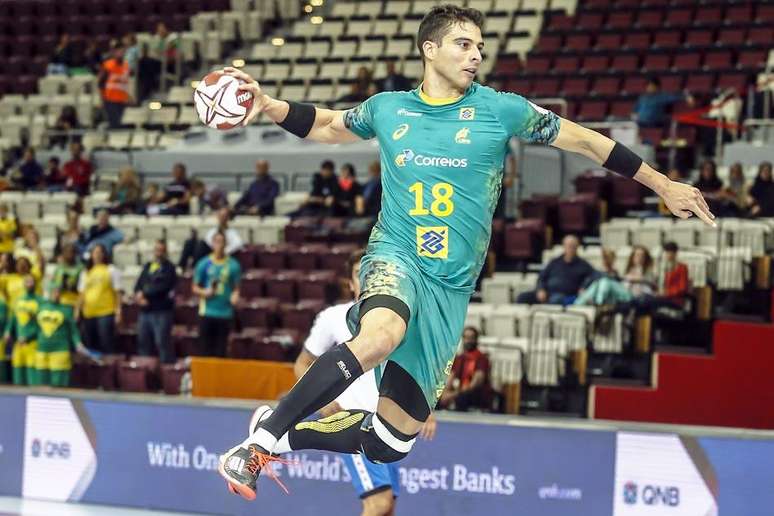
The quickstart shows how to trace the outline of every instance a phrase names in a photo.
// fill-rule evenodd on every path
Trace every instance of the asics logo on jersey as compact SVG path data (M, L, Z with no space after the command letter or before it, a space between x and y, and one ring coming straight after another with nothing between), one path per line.
M394 162L399 167L403 167L410 163L416 166L423 167L429 166L449 168L466 168L468 165L468 158L455 158L432 156L428 156L420 154L416 154L410 149L403 149L395 158Z
M404 108L402 108L397 110L397 115L400 116L417 117L421 117L422 113L413 112L409 111Z
M401 124L393 133L392 136L393 140L397 140L401 138L407 133L409 129L409 125L404 123L405 124Z
M470 131L466 126L457 132L455 136L455 142L458 144L469 144L472 142L469 138Z

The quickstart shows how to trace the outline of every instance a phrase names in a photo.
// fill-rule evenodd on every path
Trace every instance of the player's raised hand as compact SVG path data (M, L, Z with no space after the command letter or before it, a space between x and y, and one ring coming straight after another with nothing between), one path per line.
M690 185L671 180L661 195L668 209L676 216L682 219L687 219L693 214L700 218L706 224L715 227L714 216L711 212L700 190Z
M261 89L259 83L248 74L234 67L224 67L222 73L236 78L244 82L237 89L250 92L254 98L253 107L242 123L245 127L264 110L270 99Z

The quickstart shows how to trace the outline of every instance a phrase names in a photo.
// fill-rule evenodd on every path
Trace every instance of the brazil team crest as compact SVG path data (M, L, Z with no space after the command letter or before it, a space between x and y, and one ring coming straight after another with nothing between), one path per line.
M459 120L468 121L474 120L475 116L475 107L461 107L459 113Z

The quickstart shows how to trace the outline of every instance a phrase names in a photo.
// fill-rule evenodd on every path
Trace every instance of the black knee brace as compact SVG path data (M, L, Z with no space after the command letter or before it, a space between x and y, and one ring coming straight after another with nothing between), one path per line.
M371 461L377 463L387 463L396 462L407 456L415 441L416 434L412 436L404 434L385 421L381 420L376 413L370 413L363 421L361 425L361 445L362 453Z

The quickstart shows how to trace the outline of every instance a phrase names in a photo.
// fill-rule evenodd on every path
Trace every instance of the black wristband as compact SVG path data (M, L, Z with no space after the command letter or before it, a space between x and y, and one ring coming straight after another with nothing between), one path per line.
M615 142L615 144L603 166L612 171L627 177L631 178L637 173L643 162L641 158L624 145L620 144L619 142Z
M316 110L314 106L310 104L300 103L291 101L287 101L289 105L289 111L286 117L283 121L278 123L279 126L300 138L305 138L309 133L313 127L316 115Z

